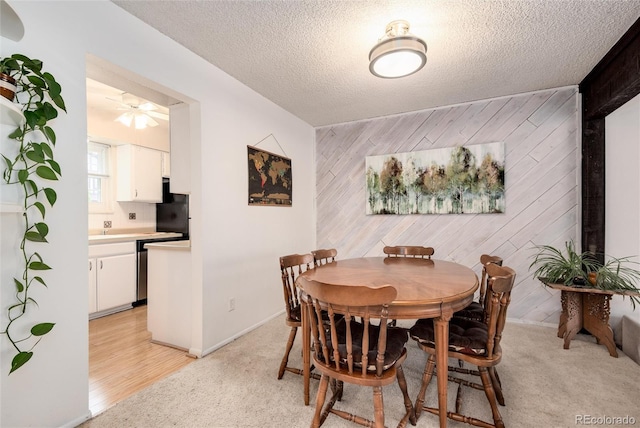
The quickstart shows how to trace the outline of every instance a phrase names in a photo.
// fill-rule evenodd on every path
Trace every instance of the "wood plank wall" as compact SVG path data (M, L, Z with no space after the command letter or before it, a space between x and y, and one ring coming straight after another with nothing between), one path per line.
M480 272L479 257L484 253L498 255L504 259L504 264L515 269L517 276L508 318L531 322L556 324L560 313L560 300L557 292L544 288L528 271L534 243L561 246L568 240L577 240L580 189L579 174L578 95L576 86L556 89L368 120L316 128L316 175L317 235L318 248L337 248L339 258L383 255L382 248L386 245L422 245L435 247L435 258L459 262ZM504 140L506 147L505 171L506 211L502 214L420 215L365 215L365 157L369 156L486 143Z

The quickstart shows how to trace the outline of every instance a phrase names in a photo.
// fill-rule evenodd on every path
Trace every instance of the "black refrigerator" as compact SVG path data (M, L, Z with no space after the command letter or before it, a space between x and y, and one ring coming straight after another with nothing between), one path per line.
M161 232L171 232L182 233L185 239L188 239L189 233L189 196L185 194L180 194L170 193L169 188L169 179L163 179L163 202L156 204L156 231Z

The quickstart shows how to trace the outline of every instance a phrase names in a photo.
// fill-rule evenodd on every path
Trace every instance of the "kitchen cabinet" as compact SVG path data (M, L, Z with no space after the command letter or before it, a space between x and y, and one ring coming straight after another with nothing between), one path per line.
M162 202L162 155L160 151L140 146L128 144L117 146L117 201L130 201L156 203Z
M170 178L171 172L171 162L170 153L166 152L161 152L162 163L162 177L165 178Z
M135 242L94 245L89 245L89 314L106 314L129 308L136 299L136 253Z

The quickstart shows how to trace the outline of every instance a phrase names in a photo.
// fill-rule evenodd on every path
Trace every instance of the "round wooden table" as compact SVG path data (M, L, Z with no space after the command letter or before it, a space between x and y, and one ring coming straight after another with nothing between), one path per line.
M440 420L440 426L445 428L447 421L447 390L449 321L454 312L467 306L472 300L479 283L476 274L468 267L452 262L432 259L385 257L359 258L340 260L309 270L300 276L306 279L330 284L376 287L390 285L397 289L397 297L389 307L389 319L407 319L434 318L435 329L436 363L439 375L437 379ZM304 394L305 404L309 405L310 349L310 335L307 317L307 310L303 310L302 315L304 374ZM304 280L295 282L302 292L304 302Z

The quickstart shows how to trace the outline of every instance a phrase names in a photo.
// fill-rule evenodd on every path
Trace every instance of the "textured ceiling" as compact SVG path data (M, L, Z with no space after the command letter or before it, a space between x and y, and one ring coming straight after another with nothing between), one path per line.
M544 89L578 84L640 16L640 0L509 0L400 0L336 1L332 0L194 1L117 1L116 4L197 54L288 111L315 127ZM416 74L400 79L379 79L368 71L368 52L383 34L387 23L397 19L409 20L413 34L424 39L428 46L426 66Z

